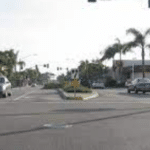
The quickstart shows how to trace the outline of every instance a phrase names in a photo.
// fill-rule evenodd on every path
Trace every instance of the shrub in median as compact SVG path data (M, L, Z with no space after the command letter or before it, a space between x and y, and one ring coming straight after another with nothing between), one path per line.
M76 92L83 93L91 93L92 91L92 90L88 88L81 85L78 85L80 86L76 88ZM65 92L74 92L74 87L69 84L69 85L64 86L63 89Z
M62 84L56 83L49 83L44 85L44 89L49 89L58 88L62 88Z

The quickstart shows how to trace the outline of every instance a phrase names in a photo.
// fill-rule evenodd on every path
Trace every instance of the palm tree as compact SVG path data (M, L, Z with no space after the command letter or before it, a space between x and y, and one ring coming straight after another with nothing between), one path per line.
M20 65L20 70L22 70L25 65L25 62L20 60L18 63L19 67Z
M15 58L15 71L16 73L17 61L18 55L19 51L18 51L14 54Z
M137 30L133 28L131 28L127 30L126 33L127 34L132 33L130 34L134 35L135 39L134 37L134 41L133 41L126 43L126 46L124 50L123 49L123 53L125 53L132 50L131 49L131 48L140 47L142 51L142 69L143 79L145 76L145 71L144 73L145 63L145 58L144 60L145 53L145 49L146 47L150 48L150 44L146 44L146 42L145 42L148 35L150 35L150 28L146 30L144 34L143 34Z

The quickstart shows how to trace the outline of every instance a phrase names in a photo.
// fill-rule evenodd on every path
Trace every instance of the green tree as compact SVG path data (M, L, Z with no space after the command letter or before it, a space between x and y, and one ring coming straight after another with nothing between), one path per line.
M150 48L150 44L146 44L146 39L147 37L150 33L150 28L146 30L144 34L143 34L139 31L134 28L131 28L127 30L126 33L126 34L130 34L134 35L134 40L127 43L126 42L126 47L123 51L123 53L125 53L132 50L131 49L131 48L140 47L142 51L141 56L142 54L142 69L143 79L145 76L145 71L144 73L145 67L145 57L144 59L145 53L145 49L146 47Z
M21 71L25 65L25 62L20 60L18 63L18 64L20 68Z
M97 59L98 60L93 60L92 63L88 63L90 62L88 60L84 61L81 61L79 67L78 66L79 70L79 77L81 81L81 83L83 86L87 86L90 87L90 85L93 81L97 80L96 81L100 79L101 78L105 68L103 64Z

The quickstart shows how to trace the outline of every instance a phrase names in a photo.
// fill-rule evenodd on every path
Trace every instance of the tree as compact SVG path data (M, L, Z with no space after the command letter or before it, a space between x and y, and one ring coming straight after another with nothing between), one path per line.
M143 79L145 76L145 71L144 73L145 65L145 58L144 60L145 53L145 49L146 47L150 48L150 44L146 44L146 39L147 37L150 33L150 28L146 30L144 34L143 34L137 30L133 28L131 28L127 30L126 33L126 34L130 34L134 35L135 39L134 37L134 40L127 43L126 42L126 46L124 50L123 49L123 53L125 53L131 51L131 48L140 47L142 51L141 56L142 54L142 69Z
M25 65L25 62L20 60L18 63L19 67L20 65L20 70L22 70Z
M14 55L15 57L15 71L16 73L17 61L17 60L19 52L18 50Z
M79 77L81 81L81 83L82 85L90 87L90 84L94 81L99 79L103 76L102 75L104 69L104 65L97 59L98 60L93 60L92 63L88 63L90 62L88 60L84 61L81 61L79 67L78 66L79 70Z

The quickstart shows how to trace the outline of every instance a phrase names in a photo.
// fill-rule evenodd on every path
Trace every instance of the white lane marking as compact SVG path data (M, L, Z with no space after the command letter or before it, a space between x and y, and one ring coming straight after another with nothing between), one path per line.
M19 99L24 97L31 93L35 92L33 91L28 93L27 93L21 96L14 99L14 101L19 100Z
M13 118L24 118L33 117L31 115L27 115L29 116L25 115L23 116L16 116Z
M56 129L60 129L63 128L61 129L66 128L72 127L72 125L68 125L58 124L45 124L42 126L49 128L50 128L54 129L52 128Z

